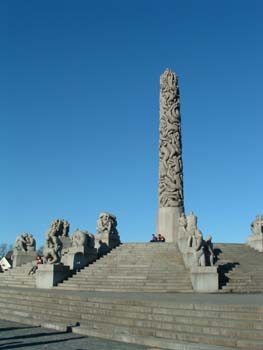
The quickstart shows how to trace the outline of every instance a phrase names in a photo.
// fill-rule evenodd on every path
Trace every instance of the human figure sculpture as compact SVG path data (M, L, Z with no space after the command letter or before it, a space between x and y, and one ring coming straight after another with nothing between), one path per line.
M36 249L36 242L32 234L28 234L27 237L26 242L27 240L27 250L30 251L35 251Z
M203 237L202 233L197 227L197 217L192 213L194 212L190 212L190 213L187 217L187 230L189 234L187 245L193 250L194 257L193 264L197 266L205 266L205 259L204 248Z
M195 265L200 266L205 266L205 259L204 248L202 232L200 230L196 229L194 233L190 236L189 237L188 242L188 246L192 248L193 249L195 260L194 258Z
M51 222L51 225L48 231L47 232L46 237L48 236L49 232L56 232L56 235L59 236L64 237L68 237L69 233L70 225L68 221L59 219L56 219Z
M87 231L82 231L78 229L76 229L76 230L72 236L71 238L72 240L72 246L78 248L82 247L87 248L94 248L94 235L90 233Z
M16 238L14 246L14 251L20 251L24 252L31 251L35 251L36 249L36 242L32 234L24 233L16 237Z
M255 220L251 223L251 230L253 235L259 235L263 234L263 215L257 215Z
M101 214L100 212L99 218L97 221L97 233L100 234L105 234L113 235L118 234L117 228L117 221L116 216L106 212L102 212Z
M70 225L68 221L66 220L62 220L62 225L61 223L62 228L62 232L61 236L64 237L68 237L69 233Z
M52 264L59 263L61 259L62 242L61 241L59 237L61 232L61 220L55 220L53 221L52 221L50 229L47 232L46 236L46 240L43 252L44 258L46 262Z
M252 234L247 237L247 239L246 244L252 248L257 250L261 252L263 252L263 215L257 215L255 220L251 223L251 228Z
M186 250L188 245L187 242L189 234L187 230L187 219L184 213L181 213L180 217L179 218L178 238L178 239L177 243L180 250L183 254Z

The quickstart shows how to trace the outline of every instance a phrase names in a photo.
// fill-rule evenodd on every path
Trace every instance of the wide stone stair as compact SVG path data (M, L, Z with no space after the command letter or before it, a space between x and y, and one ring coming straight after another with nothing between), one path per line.
M95 291L140 292L192 292L192 288L189 271L185 267L181 254L175 244L171 243L126 243L116 248L109 254L103 257L79 272L71 278L58 285L58 289Z
M34 275L30 275L28 274L32 267L34 263L33 261L28 263L27 263L13 269L10 269L0 274L0 287L4 286L15 287L32 288L36 287L36 277L34 273Z
M241 299L239 304L236 299L226 303L228 296L222 294L220 300L209 300L212 296L207 295L199 296L197 300L193 294L182 295L158 293L105 293L101 292L91 293L72 292L59 290L46 291L42 290L10 288L1 287L0 292L0 305L1 309L0 318L32 325L46 327L64 331L71 330L75 333L87 336L92 336L131 343L147 345L158 349L191 350L228 350L232 349L263 350L263 306L258 299L256 305L244 303Z
M218 258L217 265L219 265L220 281L222 292L243 293L263 293L263 254L243 244L216 243L214 246Z

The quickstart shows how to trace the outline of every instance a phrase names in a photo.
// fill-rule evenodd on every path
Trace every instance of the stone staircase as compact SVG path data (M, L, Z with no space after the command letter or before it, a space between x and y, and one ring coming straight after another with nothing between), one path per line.
M0 305L1 309L0 318L32 325L46 327L64 331L71 330L75 333L85 335L150 346L157 349L192 350L228 350L232 349L263 350L263 311L262 298L253 300L254 305L249 303L238 296L224 295L202 295L197 297L193 294L135 293L112 293L94 292L86 293L57 290L46 291L42 290L10 288L1 287L0 292Z
M103 257L79 272L71 278L58 285L59 289L92 291L143 292L192 292L192 288L189 271L185 268L182 256L175 244L171 243L127 243L116 248L109 254Z
M34 288L36 287L36 276L34 275L30 275L28 274L34 263L33 261L28 263L27 263L13 269L10 269L0 274L0 287L5 286L13 287Z
M219 243L214 245L218 258L217 264L219 265L220 279L220 283L222 288L222 292L243 293L263 293L263 254L243 244L227 244Z
M98 260L59 285L58 289L91 291L144 292L192 292L189 271L185 269L181 255L176 246L171 243L127 243L116 248L109 254ZM214 245L217 257L216 263L219 267L219 272L220 292L227 293L263 293L263 254L243 244L230 244L218 243ZM0 274L0 286L35 288L36 284L36 275L27 275L32 266L32 262L10 270Z

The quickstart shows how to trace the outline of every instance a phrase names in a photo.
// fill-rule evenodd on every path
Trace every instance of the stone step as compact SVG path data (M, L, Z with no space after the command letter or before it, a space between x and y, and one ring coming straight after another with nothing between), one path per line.
M104 291L108 290L112 291L118 289L122 291L162 291L187 291L192 290L189 271L185 268L181 254L175 244L169 244L163 243L155 245L148 243L138 243L136 244L123 244L114 251L85 268L69 279L58 285L58 288L72 290L77 290L78 288L82 290Z
M192 332L192 328L188 328L188 332L171 330L155 329L147 328L139 326L125 326L100 322L96 322L93 320L91 321L85 321L85 324L81 320L80 326L73 329L73 333L82 334L88 336L94 335L93 330L97 332L95 336L103 337L103 334L107 333L112 335L111 339L117 340L117 336L123 335L123 337L127 336L139 336L148 337L159 338L160 342L165 339L173 343L176 341L182 341L194 343L199 343L206 344L212 346L223 346L227 347L238 348L238 342L242 342L243 340L235 337L228 337L224 335L202 334ZM254 341L252 338L248 349L254 349ZM261 346L263 343L261 341Z
M0 293L0 306L3 311L0 317L16 321L24 319L30 319L32 324L46 324L53 328L64 328L72 324L80 323L80 327L73 327L73 331L88 335L105 336L122 337L129 341L134 337L142 345L146 338L150 341L173 345L182 342L192 345L197 343L206 344L214 349L217 346L244 349L262 349L263 339L263 307L250 305L201 304L161 302L142 300L132 300L120 298L107 298L98 295L86 297L79 294L66 294L61 292L36 290L29 290L25 291L1 288Z
M224 320L228 321L239 320L248 322L247 328L261 329L263 318L263 307L256 307L251 306L247 307L243 305L226 305L195 305L194 310L192 305L184 304L172 304L168 303L159 305L153 302L132 302L124 300L116 300L96 298L92 298L88 300L74 297L65 297L59 300L57 294L50 294L46 295L42 293L38 296L38 292L25 292L18 294L1 292L0 295L2 305L6 304L4 300L6 298L10 305L14 305L18 307L40 307L46 309L51 308L52 312L55 310L73 310L78 309L78 311L93 312L89 310L97 310L94 312L111 313L125 313L133 317L139 318L152 319L156 316L161 319L168 317L167 321L176 320L180 316L191 318L201 318L203 322L203 318L215 319L215 322Z

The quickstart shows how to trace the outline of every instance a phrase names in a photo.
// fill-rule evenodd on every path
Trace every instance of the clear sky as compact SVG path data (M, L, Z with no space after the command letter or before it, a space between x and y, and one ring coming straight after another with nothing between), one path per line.
M199 227L205 236L210 232L216 242L244 242L250 231L250 224L257 214L263 213L263 120L262 116L263 98L263 2L254 0L198 0L158 0L98 0L94 1L40 0L13 0L0 2L0 137L1 147L0 200L0 242L13 243L17 235L26 232L33 233L39 246L44 243L44 235L53 219L58 218L68 219L72 234L77 227L96 233L96 221L101 210L117 215L119 232L123 242L134 241L148 241L155 230L158 199L159 76L169 66L180 78L185 204L186 214L192 209L198 215Z

